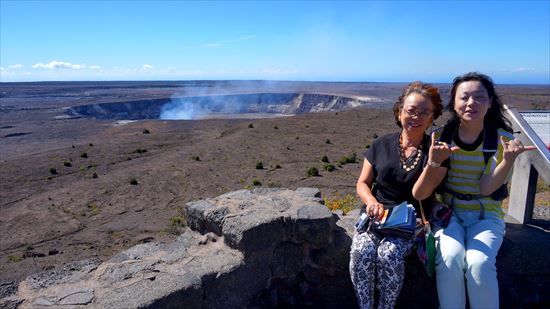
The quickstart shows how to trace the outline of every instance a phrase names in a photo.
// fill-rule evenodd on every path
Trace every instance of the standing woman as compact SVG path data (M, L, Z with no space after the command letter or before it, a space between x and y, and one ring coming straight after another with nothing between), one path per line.
M369 216L381 219L385 206L393 206L406 201L414 205L418 212L419 206L412 196L412 189L422 170L429 144L429 137L424 133L441 114L442 108L441 99L437 88L420 82L411 82L393 106L394 115L397 125L401 128L400 132L386 135L377 139L366 153L361 173L356 186L359 197L366 206L366 211ZM411 250L414 240L393 236L381 236L368 231L354 235L350 254L350 275L361 308L371 308L375 306L374 297L376 287L379 293L379 303L376 308L394 308L398 296L400 292L405 272L404 258Z
M495 90L491 77L475 72L471 72L455 78L453 83L448 107L453 117L446 126L455 126L451 145L441 142L434 142L442 135L442 129L434 132L426 166L413 190L414 197L420 200L431 195L433 191L447 175L443 185L443 201L453 207L453 214L448 227L435 231L437 253L436 260L436 272L438 296L441 308L466 308L466 290L471 308L499 308L498 282L495 263L497 254L502 242L505 229L504 214L501 208L501 198L493 195L509 178L515 158L521 153L535 147L524 147L520 141L513 138L509 122L503 115L503 106ZM494 155L486 159L483 151L485 131L496 130L499 139L495 142L498 146Z

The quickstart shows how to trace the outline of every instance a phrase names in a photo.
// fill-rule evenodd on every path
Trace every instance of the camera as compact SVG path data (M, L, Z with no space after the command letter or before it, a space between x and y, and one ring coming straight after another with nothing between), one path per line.
M362 232L366 230L367 226L367 222L369 221L369 217L366 213L362 213L358 221L356 222L355 227L356 231L358 232Z

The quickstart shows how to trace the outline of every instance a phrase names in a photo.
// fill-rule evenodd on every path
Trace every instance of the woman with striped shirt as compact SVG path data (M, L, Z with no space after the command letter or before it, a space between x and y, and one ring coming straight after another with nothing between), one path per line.
M515 158L521 153L535 147L524 147L521 142L513 137L509 122L503 115L503 106L495 90L491 77L475 72L470 72L454 79L448 107L453 116L448 125L456 124L451 144L439 141L442 129L432 133L432 141L428 156L428 163L413 188L413 196L420 201L430 196L437 186L443 181L443 197L445 202L453 207L453 215L447 227L437 230L435 234L437 251L436 262L436 272L438 295L441 308L466 308L466 291L471 308L499 308L498 283L496 273L496 257L502 242L505 229L504 214L501 208L501 198L493 194L509 179ZM497 146L492 156L485 158L484 151L484 139L490 129L496 130Z

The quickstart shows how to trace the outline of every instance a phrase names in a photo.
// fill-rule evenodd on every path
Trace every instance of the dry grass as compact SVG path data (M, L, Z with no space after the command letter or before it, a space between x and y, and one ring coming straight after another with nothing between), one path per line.
M341 197L339 193L336 193L334 198L330 198L326 197L323 198L325 204L329 210L333 211L337 210L341 210L343 215L344 215L358 207L358 203L359 201L356 195L352 194L347 194Z

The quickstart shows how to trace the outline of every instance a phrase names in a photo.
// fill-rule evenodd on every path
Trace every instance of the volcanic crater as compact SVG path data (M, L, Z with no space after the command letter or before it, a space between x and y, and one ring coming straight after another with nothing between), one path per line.
M99 119L128 120L155 119L166 119L170 120L181 119L187 120L213 118L242 118L244 113L249 118L269 118L279 116L300 114L314 112L325 112L334 111L361 106L380 107L383 102L380 98L361 99L356 97L314 93L257 93L253 94L216 95L200 96L187 96L130 101L108 103L90 104L70 107L67 111L68 115L74 117L82 117Z

